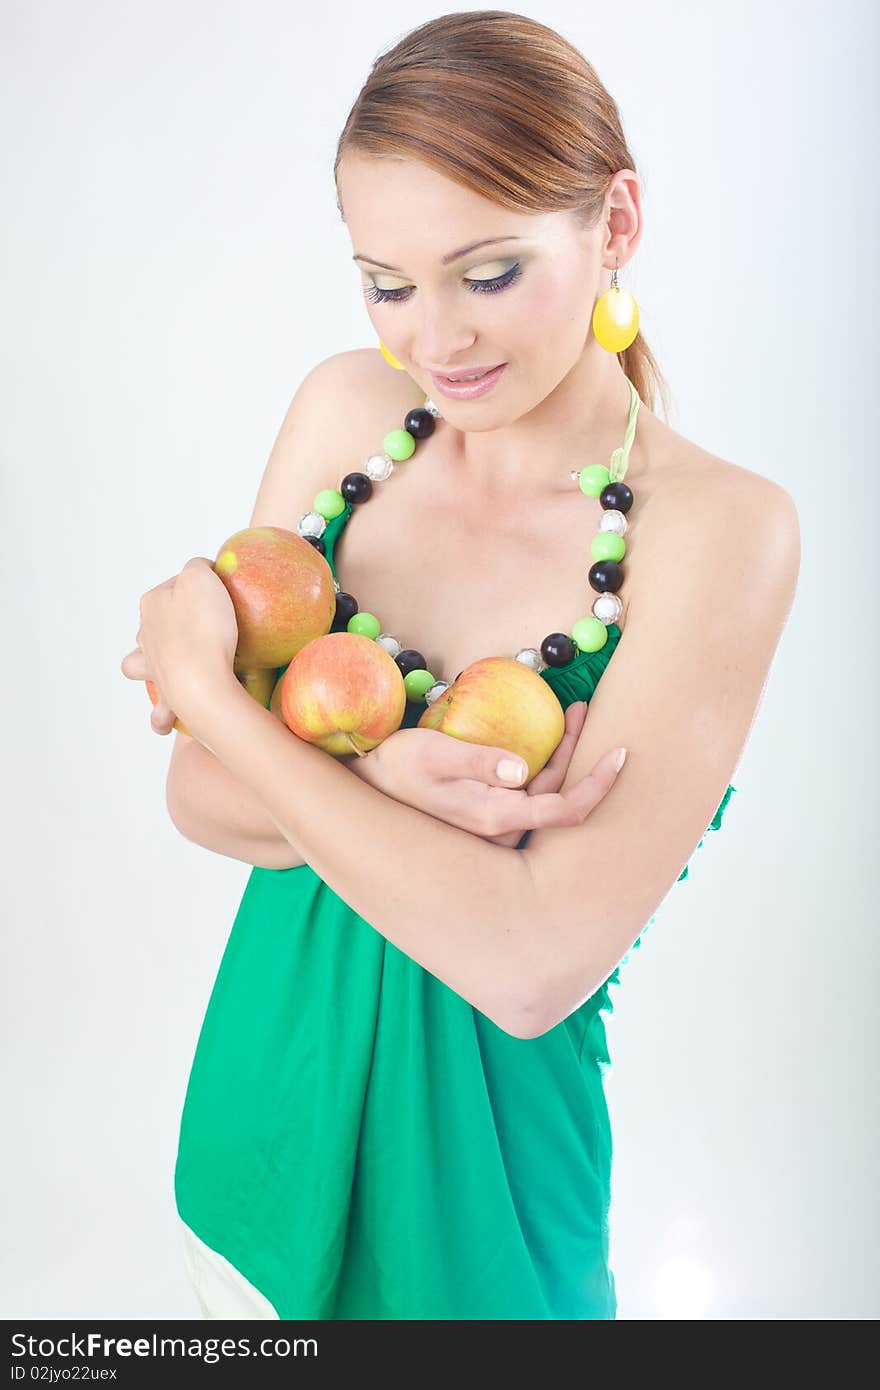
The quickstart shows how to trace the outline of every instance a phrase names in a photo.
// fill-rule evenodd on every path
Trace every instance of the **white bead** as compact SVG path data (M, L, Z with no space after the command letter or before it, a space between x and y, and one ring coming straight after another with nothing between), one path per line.
M298 531L301 536L306 536L310 535L316 537L322 536L327 524L325 518L316 512L310 511L303 515L300 519L298 526Z
M426 705L430 705L448 689L450 683L440 680L430 686L425 692L425 701Z
M599 531L611 531L623 537L628 527L627 519L621 511L614 509L603 510L600 520Z
M532 648L527 648L519 651L516 655L515 659L521 662L537 672L544 670L545 664L538 649Z
M367 460L364 470L371 481L384 481L389 477L395 467L393 462L386 454L376 454Z
M592 610L594 616L606 625L616 622L622 611L622 602L616 594L609 592L598 595L593 605Z
M395 659L403 649L401 643L392 635L388 633L380 633L378 637L375 639L378 644Z

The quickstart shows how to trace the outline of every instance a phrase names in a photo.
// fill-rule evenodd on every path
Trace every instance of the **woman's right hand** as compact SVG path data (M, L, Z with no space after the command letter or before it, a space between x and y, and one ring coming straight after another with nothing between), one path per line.
M120 666L121 671L127 678L151 683L159 698L152 705L150 719L152 731L164 737L172 732L177 716L164 699L149 670L140 643L141 630L139 626L135 641L135 648L124 657Z
M516 846L526 830L554 826L580 824L601 801L615 781L614 750L606 752L587 775L564 792L560 791L587 712L584 702L575 702L566 709L564 735L548 762L525 788L519 789L497 776L498 760L514 756L506 748L469 743L436 730L415 728L399 729L363 756L346 759L346 763L360 778L395 799L453 825L500 844Z

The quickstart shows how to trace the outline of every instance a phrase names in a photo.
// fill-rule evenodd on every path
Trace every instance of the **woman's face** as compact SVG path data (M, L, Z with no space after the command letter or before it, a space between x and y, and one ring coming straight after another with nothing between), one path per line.
M580 358L590 332L594 302L605 287L601 263L602 225L585 232L570 211L524 215L504 209L416 162L348 154L339 162L338 193L375 334L429 397L438 395L429 372L509 364L492 391L471 400L441 399L444 418L465 430L493 428L520 417L549 395ZM493 243L450 257L462 248L491 238Z

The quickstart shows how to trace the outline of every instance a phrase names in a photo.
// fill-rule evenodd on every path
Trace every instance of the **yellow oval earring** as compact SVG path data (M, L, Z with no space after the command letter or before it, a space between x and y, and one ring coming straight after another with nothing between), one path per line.
M379 347L385 360L394 368L400 370L405 370L402 364L391 354L380 340L379 343Z
M611 287L600 296L595 305L592 320L593 333L598 343L607 351L617 353L623 351L633 342L639 331L639 312L637 302L629 290L620 288L618 283L619 261L612 272Z

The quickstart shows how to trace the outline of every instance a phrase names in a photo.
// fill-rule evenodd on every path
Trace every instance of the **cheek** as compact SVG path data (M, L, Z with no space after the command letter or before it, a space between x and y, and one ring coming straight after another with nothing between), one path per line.
M566 331L566 325L571 322L578 297L572 294L571 276L546 274L523 288L519 299L518 312L530 334L552 332L563 336Z
M547 273L523 290L517 306L516 325L507 341L515 334L519 349L517 355L521 360L532 364L533 379L546 383L551 379L555 382L582 350L592 309L582 288L574 282L569 268L568 273Z

